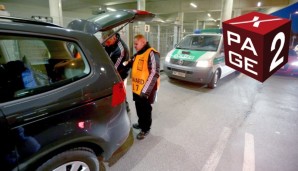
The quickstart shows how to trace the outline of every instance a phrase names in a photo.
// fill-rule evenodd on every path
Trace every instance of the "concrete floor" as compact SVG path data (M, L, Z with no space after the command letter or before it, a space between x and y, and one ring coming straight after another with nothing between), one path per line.
M111 167L105 167L109 171L174 171L179 170L196 171L200 170L207 171L255 171L298 171L298 135L298 78L278 76L273 76L263 83L254 80L242 74L232 74L220 81L217 88L211 90L202 85L188 83L170 79L162 73L161 78L161 86L157 102L153 106L153 122L150 134L143 140L134 139L134 144L124 156ZM127 90L132 124L138 121L131 95L131 86L129 85ZM134 138L139 131L134 129Z

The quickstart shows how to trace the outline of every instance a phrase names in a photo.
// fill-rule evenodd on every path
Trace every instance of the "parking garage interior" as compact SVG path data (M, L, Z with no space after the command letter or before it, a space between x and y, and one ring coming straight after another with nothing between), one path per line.
M138 133L136 129L131 129L130 149L124 150L125 154L111 165L105 163L106 170L115 171L126 170L124 171L154 170L161 171L166 170L238 171L236 170L251 171L259 170L264 171L270 170L275 171L296 171L298 167L298 138L296 134L298 130L298 76L293 74L274 74L264 82L259 82L242 73L237 72L227 76L220 81L215 89L209 89L203 84L186 82L168 77L163 71L163 63L167 55L185 35L193 34L197 30L213 28L221 28L223 21L255 11L266 14L270 14L293 4L297 4L298 0L177 0L84 0L0 0L0 4L4 5L10 17L24 18L49 22L65 27L74 19L86 19L108 11L127 9L145 10L154 13L155 17L152 21L132 23L124 27L119 33L129 47L132 56L135 52L133 45L133 36L138 33L144 34L152 46L160 52L161 68L160 76L161 82L156 103L154 103L152 116L153 120L152 127L149 135L143 141L133 140ZM129 113L131 124L138 121L131 90L131 80L128 80L127 93L127 99L131 109ZM296 36L291 42L294 48L298 43ZM297 13L293 12L289 17L296 17ZM100 40L100 33L94 35Z

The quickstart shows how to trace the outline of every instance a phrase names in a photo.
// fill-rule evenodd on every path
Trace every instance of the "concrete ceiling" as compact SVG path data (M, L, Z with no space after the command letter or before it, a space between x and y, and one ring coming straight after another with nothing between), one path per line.
M147 0L145 7L146 10L154 13L162 20L167 23L172 23L179 19L177 14L182 11L184 15L184 25L192 24L198 21L207 21L214 22L214 19L219 20L221 13L221 6L222 0ZM95 11L99 10L99 8L105 8L107 7L117 9L137 9L137 0L62 0L62 5L63 11L74 11L79 10L83 8L90 10L90 14ZM241 10L241 15L255 10L264 12L273 11L283 7L289 5L289 0L237 0L233 0L233 10ZM24 4L33 4L36 6L49 7L49 0L0 0L0 4L2 2ZM197 9L190 6L191 2L197 4ZM258 1L262 1L262 7L257 7ZM211 13L211 18L206 14Z
M220 19L222 0L146 0L145 9L156 14L160 18L165 21L172 22L177 19L179 11L184 13L184 23L192 23L197 21L206 21L216 19ZM81 7L85 4L89 4L91 9L97 9L100 7L108 7L116 9L137 9L137 0L62 0L64 10L74 10ZM271 10L275 8L280 8L288 5L290 0L233 0L233 9L238 9L242 11L242 14L257 10L259 11L266 12ZM196 4L198 8L193 8L190 4L191 2ZM257 3L260 1L263 3L261 7L257 7ZM211 17L208 17L207 13L211 13Z

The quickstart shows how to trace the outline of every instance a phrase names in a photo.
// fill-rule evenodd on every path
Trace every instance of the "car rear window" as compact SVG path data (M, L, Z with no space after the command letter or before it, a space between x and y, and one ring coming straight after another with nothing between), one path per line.
M0 38L0 75L1 79L0 84L0 102L4 102L40 93L68 84L85 76L90 72L90 68L85 57L80 48L76 43L67 41L50 39L15 36L2 36Z

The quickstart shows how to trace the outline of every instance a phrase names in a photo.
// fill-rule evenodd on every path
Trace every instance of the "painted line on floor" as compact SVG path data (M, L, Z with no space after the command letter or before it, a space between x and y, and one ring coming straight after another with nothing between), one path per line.
M244 154L243 167L243 171L255 171L255 158L254 141L254 136L252 134L248 133L246 133L245 136L245 141Z
M226 127L224 127L223 131L222 131L219 139L212 153L209 157L208 161L207 161L202 169L202 171L214 171L216 168L222 155L224 150L226 146L226 144L229 138L231 133L231 129Z

